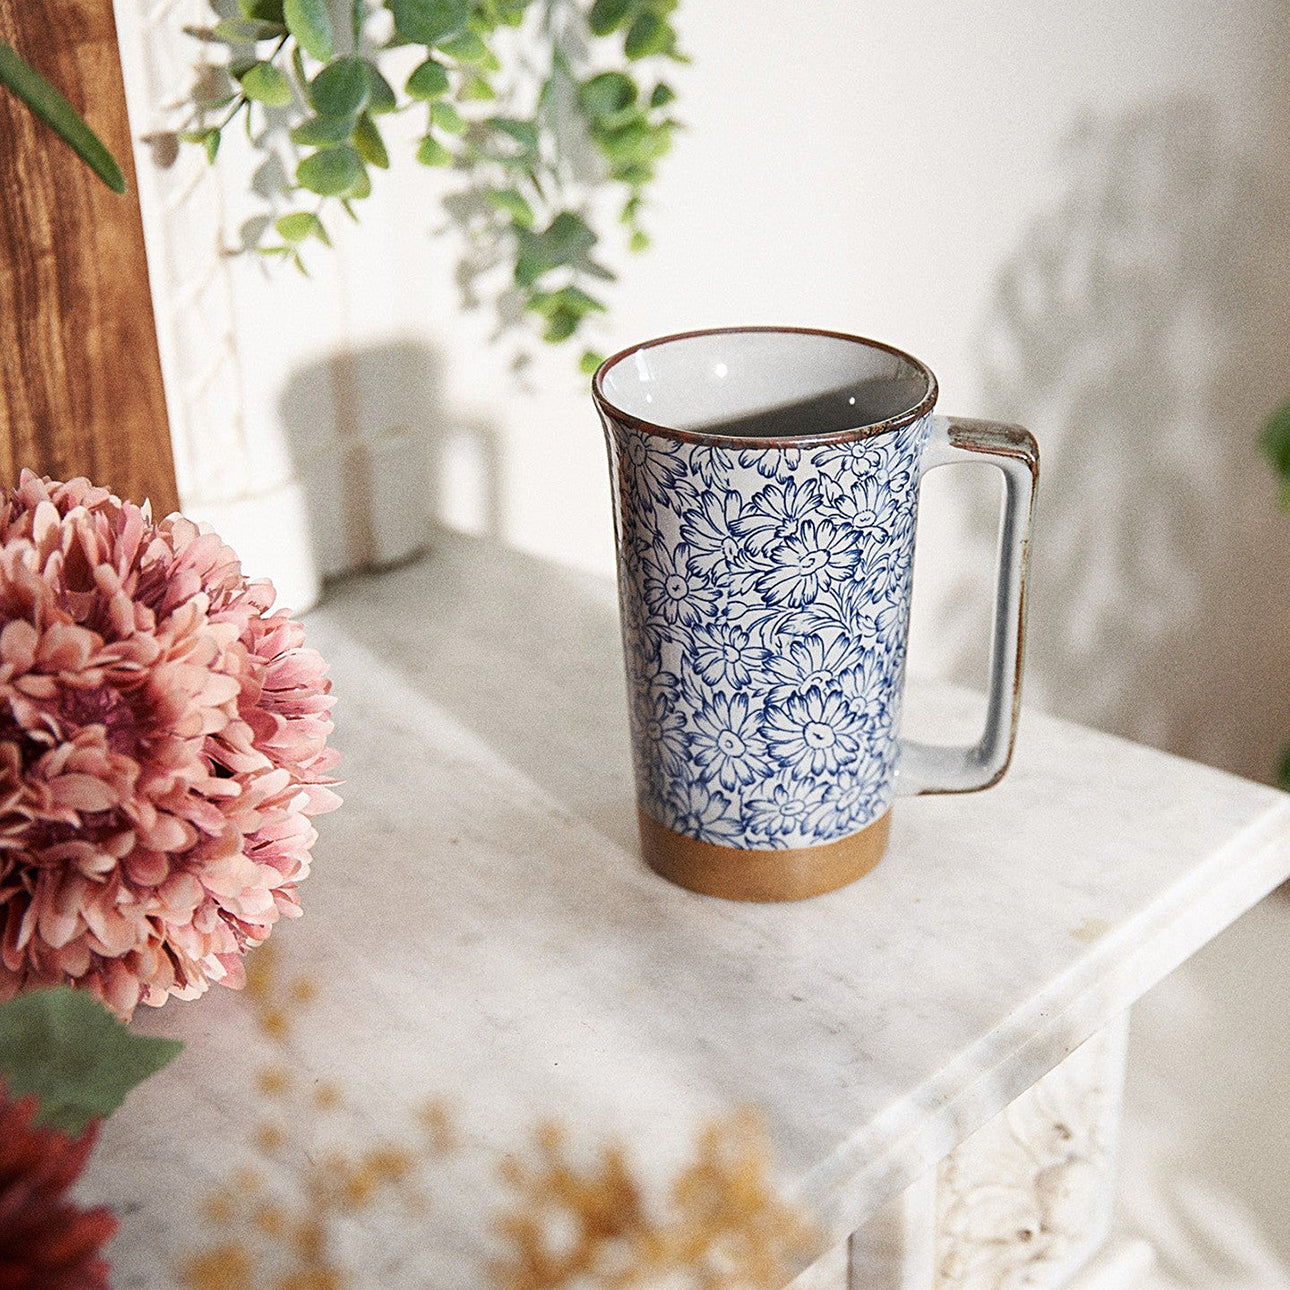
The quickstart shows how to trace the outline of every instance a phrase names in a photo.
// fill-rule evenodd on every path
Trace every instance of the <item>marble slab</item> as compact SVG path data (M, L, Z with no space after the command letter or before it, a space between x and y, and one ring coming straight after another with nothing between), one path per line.
M367 1123L397 1133L408 1109L429 1095L451 1099L469 1150L407 1256L429 1262L438 1286L479 1285L478 1260L495 1248L496 1160L522 1152L539 1120L557 1117L586 1145L614 1133L631 1144L648 1176L663 1179L687 1156L699 1125L744 1104L761 1109L778 1153L782 1188L809 1208L831 1240L847 1234L1290 873L1290 797L1225 774L1027 711L1012 772L989 793L900 801L889 854L874 872L849 888L793 906L727 904L668 886L637 859L616 604L612 587L466 537L439 534L428 557L394 572L345 580L308 620L311 639L331 661L347 805L321 822L314 871L301 891L305 917L274 934L287 965L316 979L321 993L293 1030L292 1061L311 1078L343 1082ZM172 1285L175 1262L194 1247L201 1198L243 1160L264 1107L255 1074L273 1055L247 999L223 990L140 1017L144 1029L189 1043L173 1070L139 1089L107 1127L86 1190L127 1212L114 1255L118 1288ZM952 738L975 719L977 695L923 686L910 697L917 732Z

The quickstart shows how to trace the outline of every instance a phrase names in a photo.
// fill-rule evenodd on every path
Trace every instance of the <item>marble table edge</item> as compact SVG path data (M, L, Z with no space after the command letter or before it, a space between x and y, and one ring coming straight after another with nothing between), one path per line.
M1070 980L1061 978L910 1095L867 1124L820 1165L787 1186L787 1194L811 1214L825 1237L823 1250L857 1230L887 1201L907 1187L1110 1021L1290 876L1290 797L1270 807L1159 902L1148 925L1109 931L1090 958L1072 997Z

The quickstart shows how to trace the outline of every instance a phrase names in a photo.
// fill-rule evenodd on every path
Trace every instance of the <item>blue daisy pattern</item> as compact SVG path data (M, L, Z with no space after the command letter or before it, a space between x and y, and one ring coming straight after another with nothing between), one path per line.
M754 850L806 847L838 840L874 822L890 805L898 756L899 699L904 668L920 458L928 429L927 419L873 437L815 448L759 449L679 442L621 425L611 429L611 468L620 485L616 514L634 756L641 807L660 823L697 840Z

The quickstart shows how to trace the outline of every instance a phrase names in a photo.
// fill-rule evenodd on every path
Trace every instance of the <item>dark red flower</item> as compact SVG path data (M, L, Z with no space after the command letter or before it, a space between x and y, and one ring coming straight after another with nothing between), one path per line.
M83 1209L64 1195L80 1174L97 1137L97 1121L74 1140L57 1129L34 1124L38 1103L31 1095L13 1101L0 1081L0 1290L109 1290L110 1265L101 1255L102 1247L115 1233L118 1219L106 1208Z

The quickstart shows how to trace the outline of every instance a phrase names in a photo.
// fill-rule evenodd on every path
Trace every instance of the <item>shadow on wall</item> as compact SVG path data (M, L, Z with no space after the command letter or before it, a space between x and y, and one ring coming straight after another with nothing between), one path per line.
M1278 511L1275 481L1257 453L1257 432L1266 415L1290 393L1290 185L1240 156L1209 107L1188 99L1152 106L1111 121L1086 120L1069 136L1066 196L1032 225L1003 273L981 342L985 414L1023 423L1040 438L1043 466L1035 532L1027 680L1029 697L1050 711L1253 777L1268 779L1290 731L1290 522ZM975 541L992 546L997 514L981 505L970 520ZM963 584L949 607L955 619L990 592ZM982 675L984 658L962 651L955 668L964 678Z
M279 406L288 446L306 494L315 558L324 578L354 569L388 567L412 557L425 545L430 518L467 531L498 537L503 527L501 438L494 423L449 408L444 397L444 358L419 340L397 340L339 351L296 372L286 386Z

